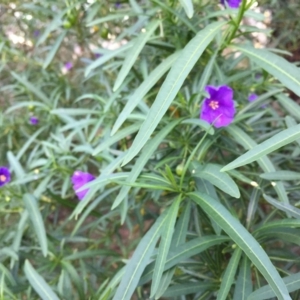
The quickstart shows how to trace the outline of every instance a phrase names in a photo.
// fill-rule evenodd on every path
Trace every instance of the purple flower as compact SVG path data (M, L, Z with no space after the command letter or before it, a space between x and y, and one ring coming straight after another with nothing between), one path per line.
M103 56L103 54L99 53L95 53L95 58L97 59Z
M64 66L65 66L66 70L68 70L68 71L72 69L73 67L73 66L72 62L66 62Z
M239 7L242 0L221 0L220 2L222 3L220 4L227 5L231 8L237 8Z
M6 184L11 181L11 176L10 172L8 168L2 166L1 168L0 166L0 187L4 186Z
M200 119L204 120L211 124L213 123L215 127L219 128L220 127L228 126L232 122L234 118L235 110L233 98L233 90L228 86L225 85L217 87L211 86L206 86L205 90L209 93L209 97L204 99L200 116Z
M257 94L253 93L251 93L250 95L249 93L248 100L248 101L252 102L256 100L258 98Z
M83 172L81 171L76 171L73 173L73 177L72 175L71 180L73 184L73 188L77 196L81 201L90 189L81 190L83 191L78 191L79 189L87 183L95 179L95 178L92 174Z
M37 117L33 116L31 118L30 116L29 122L30 120L30 124L35 125L37 125L39 123L39 119Z
M120 8L121 7L121 3L120 2L116 2L115 5L116 8Z
M40 34L40 30L36 30L33 32L33 36L37 38Z

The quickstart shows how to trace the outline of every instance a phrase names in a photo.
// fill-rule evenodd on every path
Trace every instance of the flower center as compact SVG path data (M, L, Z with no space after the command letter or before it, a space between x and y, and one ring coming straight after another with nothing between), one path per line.
M218 108L219 108L219 102L214 100L212 100L211 102L210 100L209 106L214 110Z
M0 175L0 180L1 182L5 182L7 178L6 177L5 175Z

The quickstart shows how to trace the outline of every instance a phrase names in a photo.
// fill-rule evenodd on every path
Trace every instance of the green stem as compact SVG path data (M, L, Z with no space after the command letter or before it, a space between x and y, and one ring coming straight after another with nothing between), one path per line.
M226 44L230 44L233 38L234 40L236 33L238 30L241 22L243 18L244 14L247 9L246 4L247 0L242 0L242 3L238 13L237 18L238 19L234 20L234 28L231 33L228 39L228 43Z

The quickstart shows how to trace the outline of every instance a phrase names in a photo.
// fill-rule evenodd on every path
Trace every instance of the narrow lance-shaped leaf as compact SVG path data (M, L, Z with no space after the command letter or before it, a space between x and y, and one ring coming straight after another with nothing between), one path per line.
M300 219L300 209L297 208L292 205L291 205L287 203L282 203L278 201L277 201L273 198L265 194L263 194L263 196L267 202L274 206L278 209L282 211L286 212L290 215L296 218Z
M100 66L110 59L115 57L126 51L132 47L134 43L130 42L126 44L115 50L108 53L107 53L93 62L89 65L86 68L84 76L86 77L90 74L92 70Z
M300 97L300 69L294 65L283 58L273 53L263 49L257 49L250 46L233 46L233 48L244 53L246 55L257 64L271 74L280 81L280 82Z
M51 288L44 279L33 267L28 260L25 261L24 270L25 274L31 285L40 297L44 300L59 300L58 296L55 294Z
M223 205L207 195L194 192L188 194L191 198L194 201L212 218L216 221L238 246L240 247L269 283L279 300L291 300L289 294L285 285L274 266L265 252L260 245L255 239L242 225L236 218L234 218L231 214Z
M280 170L278 171L266 173L261 174L260 177L267 180L281 181L296 180L300 180L300 173L298 172L284 170Z
M147 26L146 31L141 33L138 38L134 41L132 49L128 52L126 57L122 65L122 67L118 75L113 88L113 91L116 91L121 85L132 67L141 51L150 37L159 25L160 21L157 20L152 22Z
M240 197L240 193L238 187L228 174L220 172L221 166L219 166L215 164L208 164L204 166L201 165L194 161L194 165L199 167L197 167L192 171L192 175L206 180L208 181L226 193L233 197L238 198Z
M48 97L41 91L35 86L26 79L25 79L21 77L17 74L13 72L11 72L12 76L22 84L31 92L37 96L39 98L45 103L48 103Z
M111 135L114 135L115 133L120 127L128 117L130 114L139 103L146 94L157 82L163 75L173 64L176 59L177 59L181 52L179 51L170 56L166 59L158 66L153 70L145 80L135 91L129 98L124 108L118 117L114 125L112 130Z
M67 32L68 31L63 31L57 39L54 45L53 45L46 58L43 65L43 68L46 69L53 59L57 52Z
M123 163L123 165L132 160L149 139L165 113L176 96L184 81L208 45L226 22L215 22L198 33L186 46L183 50L180 56L176 61L167 76L154 102L132 145Z
M44 256L47 256L48 248L46 232L41 214L39 210L38 204L36 200L33 196L29 194L25 194L23 197L24 202L35 231Z
M235 125L231 125L226 128L226 131L234 138L236 142L243 146L246 150L251 149L257 146L256 142L251 138L242 130L236 126ZM267 156L263 156L257 161L260 167L266 172L275 172L276 170L272 162ZM282 182L278 182L274 187L279 197L281 202L288 203L289 203L289 200L286 194L285 188ZM250 182L252 181L248 182L252 185L257 186L257 182ZM236 172L238 171L234 170L232 171Z
M275 297L275 293L274 292L269 285L262 287L250 294L247 300L260 300L269 299ZM283 278L283 282L285 283L287 288L289 292L293 292L294 291L299 290L300 284L300 272Z
M251 268L251 262L247 256L244 256L242 260L239 268L239 272L237 280L235 286L234 296L233 300L247 300L249 295L252 291L252 287Z
M223 277L222 280L220 288L217 295L217 300L226 300L231 287L233 283L237 268L238 267L241 255L242 252L240 248L236 248L230 260Z
M134 291L145 268L149 261L159 237L160 237L161 231L166 220L166 210L156 221L154 225L151 228L145 235L140 242L133 255L126 266L124 275L118 288L113 299L114 300L130 300Z
M182 5L188 17L188 18L192 18L194 13L194 10L192 0L179 0L181 5Z
M197 238L191 240L186 243L180 244L177 248L171 249L168 255L164 269L165 271L177 265L188 258L198 254L213 246L222 244L224 242L228 242L229 239L228 236L222 236L211 235ZM139 283L141 285L151 280L154 268L154 261L146 268L144 275Z
M221 171L227 171L245 165L254 161L278 149L279 148L284 146L300 138L300 124L295 126L284 130L258 145L239 157L238 158L221 169Z
M156 260L152 279L151 292L150 298L152 298L156 293L158 289L160 281L162 277L167 256L169 251L174 230L174 228L181 199L180 195L173 203L168 211L168 214L164 225L165 229L162 234L157 256Z

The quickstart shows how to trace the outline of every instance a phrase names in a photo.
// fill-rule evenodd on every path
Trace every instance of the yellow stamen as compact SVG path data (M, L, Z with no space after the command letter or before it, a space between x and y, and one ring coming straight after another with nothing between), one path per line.
M219 108L219 102L214 100L212 100L211 102L210 100L209 106L214 110L218 108Z
M0 175L0 180L1 182L5 182L7 178L6 177L5 175Z

